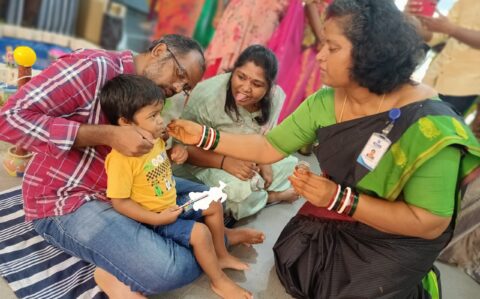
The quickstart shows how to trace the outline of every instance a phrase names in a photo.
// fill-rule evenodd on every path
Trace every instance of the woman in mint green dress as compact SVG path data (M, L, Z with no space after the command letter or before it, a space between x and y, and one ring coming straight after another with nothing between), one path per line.
M234 68L230 73L222 74L198 84L191 93L181 118L195 121L225 132L247 134L251 133L266 134L276 123L285 95L281 88L273 83L277 72L277 62L273 53L263 46L255 45L244 50L236 61ZM217 186L219 181L224 181L227 185L226 189L227 197L226 209L236 220L255 214L269 203L284 201L289 202L296 200L298 196L292 189L288 178L292 173L298 158L288 156L275 163L257 164L248 159L241 160L200 150L194 147L189 147L189 162L174 169L176 175L198 180L210 186Z

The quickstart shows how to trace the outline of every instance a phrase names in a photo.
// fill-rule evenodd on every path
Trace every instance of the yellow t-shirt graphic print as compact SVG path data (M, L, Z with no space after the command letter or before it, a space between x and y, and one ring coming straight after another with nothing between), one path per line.
M175 182L172 175L171 165L166 153L164 140L158 140L150 152L140 157L127 157L114 150L108 155L105 162L105 166L108 178L107 195L110 198L129 198L140 204L143 208L156 212L160 212L167 208L176 204L176 197Z
M149 182L154 189L156 197L159 197L163 195L162 187L162 181L164 186L163 190L169 191L172 187L171 171L171 167L167 156L165 152L161 152L158 156L147 162L144 166L144 170L147 181Z

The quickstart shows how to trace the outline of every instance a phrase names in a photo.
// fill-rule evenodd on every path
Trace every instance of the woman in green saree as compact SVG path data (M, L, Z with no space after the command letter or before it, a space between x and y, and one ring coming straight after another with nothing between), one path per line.
M422 42L414 28L390 0L335 0L327 9L325 25L325 43L317 57L325 84L330 86L309 97L295 112L266 136L252 135L235 135L222 132L214 152L240 158L253 156L258 163L272 163L295 151L303 145L317 140L315 152L324 174L320 175L307 171L297 171L290 178L294 189L308 201L285 227L274 247L277 274L288 293L298 298L440 298L439 276L433 265L435 259L451 238L462 187L480 171L480 148L478 142L469 129L447 104L440 101L432 88L411 81L411 75L422 58ZM198 144L202 139L200 125L182 120L169 124L170 134L188 144Z

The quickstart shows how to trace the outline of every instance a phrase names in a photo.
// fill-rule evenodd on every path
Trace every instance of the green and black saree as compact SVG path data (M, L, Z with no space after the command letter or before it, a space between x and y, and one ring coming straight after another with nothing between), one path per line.
M438 238L431 240L384 233L348 217L316 207L307 202L295 217L286 225L274 247L277 274L288 293L298 298L440 298L439 273L432 270L435 259L451 238L455 220ZM387 136L393 143L372 172L355 161L373 132L381 132L388 123L388 112L323 127L317 130L318 145L314 150L323 172L338 184L355 188L360 192L390 201L404 200L405 186L412 176L421 166L447 148L454 148L458 162L452 174L458 181L457 198L453 195L445 200L457 208L460 197L461 183L477 173L480 165L480 148L477 140L459 117L445 103L435 100L426 100L401 107L401 116ZM419 201L415 205L426 209L439 204L422 200L422 186L416 186L411 192L418 192ZM452 220L457 212L454 207Z

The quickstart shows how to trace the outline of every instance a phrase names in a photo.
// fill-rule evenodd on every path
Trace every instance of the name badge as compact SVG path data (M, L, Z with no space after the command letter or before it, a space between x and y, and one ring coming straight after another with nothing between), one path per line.
M361 152L357 159L357 162L366 168L371 171L375 169L381 159L391 145L391 141L384 135L380 133L373 133L364 147Z

